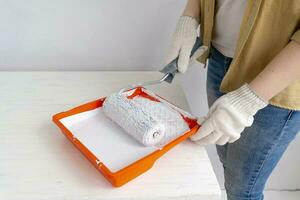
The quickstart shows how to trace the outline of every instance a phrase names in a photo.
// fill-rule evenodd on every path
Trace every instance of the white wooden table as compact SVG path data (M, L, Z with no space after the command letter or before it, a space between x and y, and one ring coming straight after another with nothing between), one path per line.
M86 199L158 199L220 199L220 190L210 162L205 149L187 141L177 146L157 161L152 169L120 188L113 188L102 176L60 132L58 128L51 122L51 116L57 113L110 94L128 84L159 78L161 74L154 72L0 72L0 199L6 200L15 199L28 199L33 200L52 199L50 200L63 199L81 200ZM188 110L187 104L179 84L176 80L172 85L164 84L150 88L154 91L184 109Z

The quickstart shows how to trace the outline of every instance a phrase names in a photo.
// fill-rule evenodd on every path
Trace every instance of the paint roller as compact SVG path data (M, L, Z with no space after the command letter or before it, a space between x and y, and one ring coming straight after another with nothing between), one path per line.
M103 110L106 115L115 122L139 142L146 146L154 146L158 144L162 140L165 135L165 124L159 120L156 114L158 112L157 108L147 106L146 103L141 102L137 101L137 98L132 99L128 99L127 95L117 93L108 97L105 101L103 105Z
M167 104L159 101L155 101L145 98L137 96L133 98L128 98L131 94L129 91L137 87L143 87L161 83L165 81L171 83L177 72L177 65L178 57L164 67L161 71L164 75L162 78L156 81L150 81L133 85L123 88L118 92L111 95L106 98L103 104L103 111L105 115L120 126L128 134L137 140L137 141L145 146L160 146L165 144L176 137L179 133L183 133L188 130L188 126L178 111ZM207 48L206 46L202 46L198 37L191 53L191 57L196 52L203 53Z

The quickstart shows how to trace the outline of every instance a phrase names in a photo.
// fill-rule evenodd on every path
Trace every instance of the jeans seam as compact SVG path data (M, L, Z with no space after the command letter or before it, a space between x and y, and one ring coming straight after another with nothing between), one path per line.
M275 146L277 146L278 142L282 136L282 132L283 133L285 128L293 113L293 111L290 111L286 120L281 130L278 139L277 137L275 144L274 142L269 151L268 152L262 161L262 162L257 173L256 172L255 178L252 183L250 183L251 188L250 189L248 193L250 195L247 197L251 198L251 194L257 181L257 179L259 176L263 167L264 167L265 162L270 155L273 151Z
M233 196L234 199L236 199L236 197L240 199L247 200L258 200L262 198L257 197L253 197L255 198L251 197L251 195L245 197L243 196L238 196L230 192L228 192L228 191L225 187L227 196L228 196L228 194L232 196Z

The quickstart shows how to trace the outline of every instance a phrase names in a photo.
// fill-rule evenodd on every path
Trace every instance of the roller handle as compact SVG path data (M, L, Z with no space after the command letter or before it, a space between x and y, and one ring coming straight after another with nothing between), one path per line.
M177 57L171 62L167 65L161 70L159 71L167 75L165 79L163 80L169 83L171 83L173 80L175 76L175 75L178 71L178 58L180 57ZM202 43L199 37L197 37L193 48L191 52L190 58L192 57L194 53L198 50L198 48L202 46Z

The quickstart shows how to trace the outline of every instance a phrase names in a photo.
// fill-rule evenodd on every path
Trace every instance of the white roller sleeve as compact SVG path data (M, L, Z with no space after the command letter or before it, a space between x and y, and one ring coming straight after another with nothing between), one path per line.
M163 145L188 130L188 126L179 113L175 110L169 107L164 103L152 101L146 98L141 97L137 96L132 99L128 99L125 94L114 94L106 98L103 105L103 110L106 116L115 122L138 141L146 146L159 146Z

